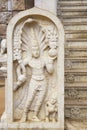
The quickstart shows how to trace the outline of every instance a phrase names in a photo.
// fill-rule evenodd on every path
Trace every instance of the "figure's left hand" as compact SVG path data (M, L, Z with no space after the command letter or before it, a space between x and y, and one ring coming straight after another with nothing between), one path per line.
M57 50L55 49L50 49L48 53L51 59L55 60L57 57Z

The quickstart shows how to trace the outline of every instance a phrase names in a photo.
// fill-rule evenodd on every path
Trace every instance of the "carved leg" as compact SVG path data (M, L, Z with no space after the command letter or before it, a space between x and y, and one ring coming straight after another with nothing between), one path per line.
M49 113L47 108L46 111L46 122L49 122Z
M48 103L46 103L45 108L46 120L45 118L46 122L49 122L49 115L50 115L49 111L49 107Z
M35 109L35 115L32 119L34 118L35 119L36 118L36 121L40 121L37 116L38 116L38 114L40 110L42 104L44 100L46 91L44 90L37 90L37 94L38 98L36 102ZM34 120L34 121L35 121L35 120Z
M56 122L56 113L55 111L52 115L52 122Z
M31 105L36 94L36 90L32 90L34 89L30 90L28 98L25 104L25 106L22 118L21 117L21 122L26 122L27 120L28 112Z
M16 91L26 80L26 74L24 72L23 75L21 71L22 67L21 69L22 65L20 63L17 67L17 69L16 69L18 81L17 81L15 85L14 83L14 91Z

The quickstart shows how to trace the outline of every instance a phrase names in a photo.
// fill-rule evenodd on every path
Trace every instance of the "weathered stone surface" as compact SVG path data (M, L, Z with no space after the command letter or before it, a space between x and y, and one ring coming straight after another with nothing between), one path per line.
M39 8L47 10L51 12L56 15L57 15L57 0L51 0L51 2L47 0L43 1L45 0L35 0L35 6Z
M34 1L32 0L25 0L25 8L28 9L34 7Z
M6 0L0 0L0 11L6 11L8 8L8 1Z
M59 129L64 130L64 29L61 22L60 21L57 17L48 11L45 11L37 8L33 8L33 9L25 11L22 12L13 18L8 26L7 35L7 40L6 42L8 46L7 45L8 53L8 64L7 69L8 67L7 79L8 81L6 85L8 86L6 90L6 112L2 117L2 121L4 121L5 117L6 117L9 128L20 128L24 127L25 129L28 128L43 128L48 130L49 129ZM20 125L18 121L14 124L15 119L16 120L20 120L21 121ZM26 121L31 121L31 123L26 123ZM38 121L40 121L38 123L34 123ZM23 122L25 122L25 125L22 123ZM45 73L45 69L46 71L48 73ZM24 48L22 51L22 47ZM13 97L14 95L14 99L13 101ZM41 15L41 17L38 16ZM45 43L50 43L48 44ZM25 62L26 59L26 64ZM19 61L24 61L22 62ZM9 123L12 122L11 124Z
M13 11L12 16L13 17L21 11Z
M72 105L68 107L66 105L65 116L65 117L71 119L76 120L77 118L78 121L83 120L87 120L87 107L82 105L83 106L77 105ZM77 129L76 128L76 130L77 130Z
M5 35L6 33L6 28L7 28L6 24L0 24L0 35Z
M82 120L73 120L67 119L65 123L66 125L65 126L66 130L87 130L87 118L84 122L83 118Z
M23 0L17 1L19 0L13 0L12 5L12 10L24 10L25 8L25 1Z
M0 23L7 24L12 17L12 12L0 12Z

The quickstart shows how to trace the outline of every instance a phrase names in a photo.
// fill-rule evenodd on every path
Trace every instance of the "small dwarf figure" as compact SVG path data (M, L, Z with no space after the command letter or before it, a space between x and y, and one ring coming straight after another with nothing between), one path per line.
M56 122L57 121L56 118L58 111L57 103L57 99L55 97L51 97L51 99L49 99L46 103L45 109L46 111L46 122L53 121L51 122Z

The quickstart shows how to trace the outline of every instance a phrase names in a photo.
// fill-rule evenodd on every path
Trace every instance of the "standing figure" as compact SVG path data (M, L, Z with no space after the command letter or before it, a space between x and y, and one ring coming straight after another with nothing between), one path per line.
M50 98L46 103L45 107L46 115L46 122L51 122L49 121L55 122L58 120L56 118L58 113L58 109L57 98L56 100L55 95L51 95L53 96L51 97Z
M39 120L38 115L40 111L41 106L43 103L47 93L47 88L48 88L45 74L45 70L47 70L48 73L51 74L54 72L54 62L57 57L57 47L58 46L54 47L56 43L57 45L56 35L51 34L51 40L46 40L46 35L45 31L43 31L42 27L39 25L37 21L32 19L28 19L23 25L22 29L21 30L22 33L18 33L20 34L20 41L19 51L15 49L14 51L18 53L16 54L21 54L20 56L20 60L18 59L19 57L17 57L18 62L18 66L16 69L17 75L17 79L16 86L14 86L14 91L16 91L20 86L21 88L22 84L26 82L27 84L27 75L26 66L28 66L30 68L31 72L31 76L29 80L29 84L27 96L22 111L23 109L21 120L21 122L26 122L28 119L28 113L33 111L33 115L32 117L30 113L30 117L29 119L33 121L40 121L40 118ZM30 28L28 29L26 31L26 28ZM17 47L18 49L18 46L16 46ZM22 53L21 51L22 49Z
M47 89L47 85L45 76L44 72L44 68L45 66L47 70L50 74L53 73L53 68L54 70L53 63L53 58L52 60L49 56L49 61L46 63L45 63L43 58L41 58L40 54L40 50L38 44L39 43L35 43L34 45L33 43L32 50L32 58L30 59L27 58L24 62L25 67L27 65L29 65L30 69L31 67L32 73L29 85L28 96L27 100L25 104L25 106L21 120L21 122L25 122L27 120L28 112L31 107L32 104L36 97L37 97L37 99L34 106L35 106L34 109L34 116L32 118L33 121L39 121L38 114L43 101L44 101L44 100L46 93Z

